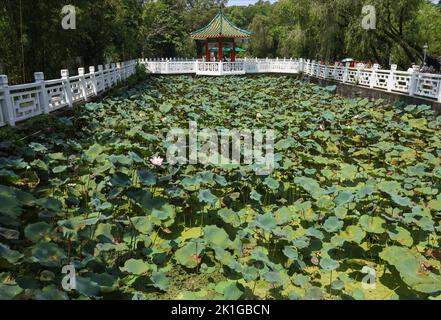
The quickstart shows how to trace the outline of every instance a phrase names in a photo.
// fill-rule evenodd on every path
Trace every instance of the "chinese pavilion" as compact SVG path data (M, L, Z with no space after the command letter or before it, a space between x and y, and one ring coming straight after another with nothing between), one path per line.
M223 12L219 12L208 25L191 33L191 37L196 40L201 40L205 41L205 49L206 61L210 61L210 43L213 43L215 39L219 46L213 50L218 51L218 57L219 61L223 61L223 52L227 51L231 51L231 62L235 61L237 49L236 44L236 39L245 39L251 37L251 32L238 28L226 18ZM232 45L232 47L226 47L227 44Z

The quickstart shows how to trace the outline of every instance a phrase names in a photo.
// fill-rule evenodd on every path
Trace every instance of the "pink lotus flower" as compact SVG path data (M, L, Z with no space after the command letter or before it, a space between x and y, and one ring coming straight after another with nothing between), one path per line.
M320 260L316 257L312 257L311 262L313 264L317 266L318 264L319 266Z
M160 157L159 157L156 156L151 159L150 160L150 161L153 165L158 167L162 166L162 165L164 161L164 159Z

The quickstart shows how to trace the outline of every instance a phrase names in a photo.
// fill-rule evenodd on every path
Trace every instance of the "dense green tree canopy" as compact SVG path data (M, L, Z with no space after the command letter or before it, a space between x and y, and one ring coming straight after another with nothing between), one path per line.
M140 57L194 57L201 54L203 45L190 39L189 33L209 22L221 6L233 22L254 32L252 40L240 45L249 50L241 55L265 57L301 57L331 61L348 56L361 60L377 61L384 65L394 62L405 68L413 62L421 63L424 53L423 45L428 43L428 62L435 65L441 54L441 7L428 0L280 0L274 4L260 0L255 5L226 7L228 0L61 0L0 0L0 72L9 75L11 83L32 81L34 71L44 71L47 78L59 76L59 70L66 67L72 70L80 66L85 66ZM76 6L77 30L65 30L61 27L62 7L68 4ZM366 3L376 7L376 30L363 30L361 23L365 15L361 10Z

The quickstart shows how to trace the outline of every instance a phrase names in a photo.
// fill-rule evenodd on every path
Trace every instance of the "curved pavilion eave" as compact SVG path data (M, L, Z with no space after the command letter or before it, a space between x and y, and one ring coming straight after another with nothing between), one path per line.
M251 37L252 33L246 30L240 28L234 25L223 13L224 12L219 12L209 24L202 28L195 31L190 34L191 37L196 40L205 40L206 54L206 61L210 61L210 52L208 43L210 39L218 39L219 45L219 60L222 60L222 51L223 43L222 45L224 39L232 39L233 44L232 55L232 61L234 61L236 53L235 46L235 39L245 39Z

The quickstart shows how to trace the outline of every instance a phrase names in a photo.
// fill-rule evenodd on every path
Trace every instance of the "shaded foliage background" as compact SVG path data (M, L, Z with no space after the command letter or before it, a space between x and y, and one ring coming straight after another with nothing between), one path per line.
M34 71L44 71L47 78L58 77L60 68L74 69L81 66L96 65L104 62L119 61L141 57L194 57L202 52L201 44L190 40L189 33L210 21L221 6L234 23L253 32L253 40L240 44L248 49L246 55L264 57L304 57L331 61L348 56L361 60L379 61L383 66L393 62L406 69L412 62L419 63L423 60L423 44L429 44L429 64L439 66L437 60L441 54L441 7L428 0L372 0L368 2L361 0L280 0L273 5L268 1L258 1L255 5L226 7L228 0L103 0L97 1L81 0L0 0L0 73L8 74L11 83L32 81ZM77 30L63 30L61 26L61 8L68 3L77 7ZM361 29L362 7L366 4L373 4L377 10L377 30L368 31Z

